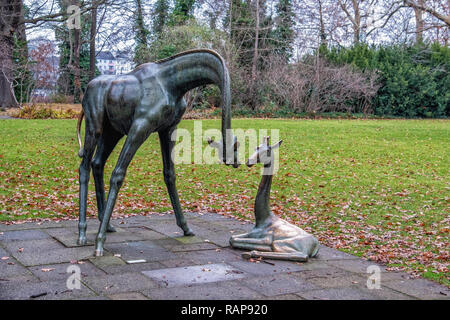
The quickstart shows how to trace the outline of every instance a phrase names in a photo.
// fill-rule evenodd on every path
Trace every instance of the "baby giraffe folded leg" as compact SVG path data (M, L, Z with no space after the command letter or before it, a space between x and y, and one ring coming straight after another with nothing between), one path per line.
M246 259L255 258L271 259L276 260L286 260L300 262L307 262L308 260L308 255L300 252L266 252L254 250L250 252L246 252L242 254L242 257Z

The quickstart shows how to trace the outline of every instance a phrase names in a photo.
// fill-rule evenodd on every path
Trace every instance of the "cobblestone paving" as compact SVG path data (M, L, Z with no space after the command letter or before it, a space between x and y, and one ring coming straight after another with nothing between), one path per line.
M163 299L250 299L254 300L285 299L450 299L450 290L446 287L424 279L411 279L408 274L400 272L389 272L380 265L380 289L368 289L367 282L371 274L366 271L373 263L339 251L322 246L317 257L303 263L270 260L266 261L248 261L241 258L242 251L232 249L227 242L231 235L248 231L252 225L215 214L201 214L187 213L188 222L196 233L196 237L184 237L177 226L173 215L138 216L112 220L118 232L108 234L105 246L105 257L93 257L94 243L98 224L96 220L88 220L88 245L77 246L77 221L30 223L8 225L0 224L0 299ZM79 289L71 287L77 284L72 269L80 271Z

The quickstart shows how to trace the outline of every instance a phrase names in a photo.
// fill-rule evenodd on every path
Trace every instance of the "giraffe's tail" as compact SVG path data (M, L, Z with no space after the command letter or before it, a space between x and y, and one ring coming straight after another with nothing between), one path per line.
M79 157L83 157L84 151L81 140L81 127L84 115L84 113L83 109L82 109L79 115L77 125L77 135L78 141L80 148L78 154Z

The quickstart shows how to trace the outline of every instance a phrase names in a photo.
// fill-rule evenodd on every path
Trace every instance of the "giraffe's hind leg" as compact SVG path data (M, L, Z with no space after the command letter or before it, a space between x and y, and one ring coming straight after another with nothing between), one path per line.
M104 171L105 163L120 139L123 137L123 134L119 133L108 124L106 123L102 134L99 139L96 153L92 163L93 177L94 177L99 220L102 221L103 219L105 204L104 175ZM108 223L107 232L116 232L115 228L110 224Z
M86 236L86 231L87 225L86 221L87 201L88 187L90 175L91 162L96 146L98 138L98 131L97 131L88 117L86 117L86 126L84 146L84 151L82 160L81 164L79 168L79 183L80 187L79 196L79 222L78 226L79 230L78 245L84 245L87 243Z
M116 165L110 180L110 188L104 210L104 215L97 235L95 247L95 256L102 256L104 252L103 246L106 238L105 234L117 199L118 193L124 181L127 169L137 150L154 130L150 122L146 119L142 119L135 120L128 134Z

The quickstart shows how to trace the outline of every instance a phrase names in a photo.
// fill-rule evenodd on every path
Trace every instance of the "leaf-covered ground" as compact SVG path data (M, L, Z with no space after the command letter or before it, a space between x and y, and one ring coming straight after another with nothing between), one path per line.
M450 231L449 207L450 121L440 120L283 120L237 119L233 121L233 128L279 129L283 144L280 149L280 169L274 180L272 190L272 206L274 213L315 234L325 244L376 261L385 263L393 269L402 269L450 285L449 263ZM0 223L16 223L23 220L76 218L78 207L78 170L79 162L75 128L77 120L0 120ZM177 165L177 184L184 210L211 211L249 220L253 219L253 201L260 178L260 166L235 168L217 164L211 165ZM158 138L154 133L139 150L130 167L115 210L115 215L146 214L171 210L170 202L164 185ZM105 179L107 185L123 140L106 164ZM89 215L96 214L93 178L90 183ZM204 120L203 129L220 128L220 120ZM193 132L193 120L183 120L179 127Z

